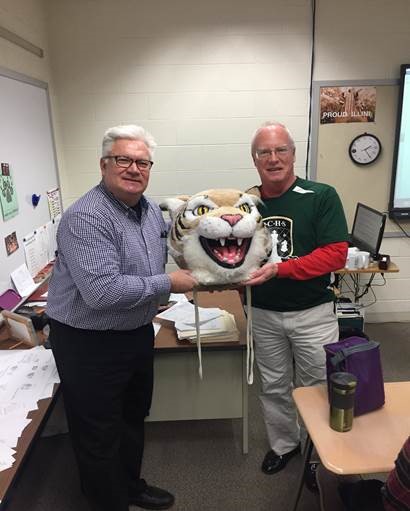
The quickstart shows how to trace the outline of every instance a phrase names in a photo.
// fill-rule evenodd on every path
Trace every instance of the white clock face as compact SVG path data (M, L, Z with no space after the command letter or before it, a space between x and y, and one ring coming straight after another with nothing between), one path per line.
M349 154L353 161L358 164L365 165L369 164L373 162L377 159L380 154L381 150L381 144L379 140L374 135L364 134L355 138L350 145L349 150Z

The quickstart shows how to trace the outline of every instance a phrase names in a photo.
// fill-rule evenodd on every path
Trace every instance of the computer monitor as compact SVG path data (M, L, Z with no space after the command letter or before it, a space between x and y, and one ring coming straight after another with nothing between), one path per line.
M409 220L410 216L410 176L409 172L410 158L410 64L402 64L400 70L400 83L398 96L399 100L397 112L397 118L395 144L393 156L393 169L392 174L389 207L389 218Z
M350 237L350 244L357 247L361 250L369 252L374 259L377 259L384 232L386 219L386 215L361 203L357 203L355 215L352 230Z

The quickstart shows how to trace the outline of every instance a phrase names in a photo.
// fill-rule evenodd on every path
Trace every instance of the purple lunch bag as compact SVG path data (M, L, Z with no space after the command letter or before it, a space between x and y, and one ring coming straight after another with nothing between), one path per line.
M351 373L356 376L358 381L355 394L354 416L357 416L377 409L383 406L385 401L384 385L380 354L379 343L357 336L352 336L331 344L324 345L326 356L326 364L328 387L330 391L329 378L332 373L341 371Z

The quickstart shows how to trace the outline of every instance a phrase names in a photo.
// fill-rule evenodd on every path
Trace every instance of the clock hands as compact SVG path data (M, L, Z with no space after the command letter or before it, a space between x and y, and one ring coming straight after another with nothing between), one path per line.
M369 150L374 149L372 145L370 145L362 149L362 152L366 152L366 154L370 157L373 155L369 153Z

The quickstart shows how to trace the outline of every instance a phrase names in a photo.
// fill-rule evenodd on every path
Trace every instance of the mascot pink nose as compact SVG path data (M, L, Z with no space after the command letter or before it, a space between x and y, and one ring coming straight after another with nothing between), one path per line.
M222 215L221 218L227 222L232 226L233 226L239 221L243 218L242 217L240 214L231 214L233 215L228 214L226 215Z

